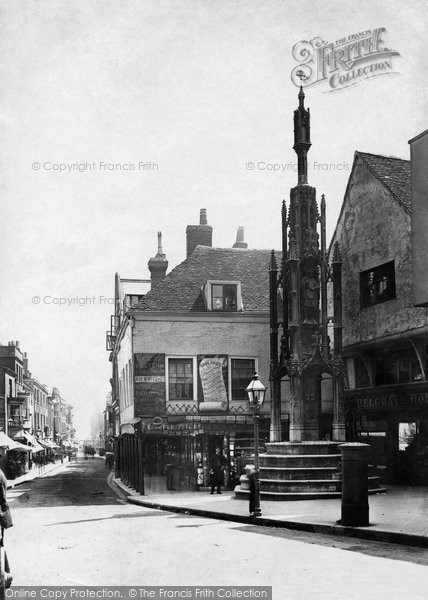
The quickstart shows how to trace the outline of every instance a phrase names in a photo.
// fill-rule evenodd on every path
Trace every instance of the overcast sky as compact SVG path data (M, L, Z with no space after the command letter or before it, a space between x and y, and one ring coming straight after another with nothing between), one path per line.
M73 405L79 438L88 435L90 414L104 405L112 372L104 342L112 306L100 299L114 296L114 273L133 278L148 278L147 260L157 252L157 230L163 232L163 246L171 269L185 258L185 225L198 223L200 208L206 208L215 246L231 247L239 225L245 227L245 239L251 248L280 248L280 204L297 180L290 167L273 173L262 165L294 163L292 118L298 91L290 77L297 64L291 53L295 43L317 37L332 42L369 29L384 27L386 45L401 55L392 59L394 73L371 78L335 92L325 83L306 88L306 103L311 109L311 150L309 156L309 182L327 196L328 235L334 230L355 150L409 158L408 140L428 128L425 83L427 79L426 3L422 1L286 1L215 0L209 1L11 0L1 2L1 189L2 193L0 343L18 339L29 356L31 372L42 383L58 387L67 401ZM53 298L96 298L91 304L58 307ZM96 168L58 172L53 165L87 163ZM99 163L135 164L135 170L104 170ZM159 165L140 169L139 162ZM314 162L335 168L314 167Z

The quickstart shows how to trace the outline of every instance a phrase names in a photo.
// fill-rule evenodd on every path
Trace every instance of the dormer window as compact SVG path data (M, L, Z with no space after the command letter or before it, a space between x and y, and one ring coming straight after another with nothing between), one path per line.
M216 284L212 286L212 310L216 310L237 311L237 285L228 285Z
M240 282L222 281L208 281L205 287L205 297L208 310L227 312L234 312L242 310L241 293L241 287Z

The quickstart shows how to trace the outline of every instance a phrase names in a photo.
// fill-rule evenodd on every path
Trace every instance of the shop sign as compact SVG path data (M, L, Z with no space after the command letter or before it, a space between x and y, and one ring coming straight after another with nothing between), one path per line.
M345 391L346 408L353 410L387 410L414 409L428 407L428 385L420 386L421 385L413 386L410 385L405 387L386 387L378 389L372 389Z
M151 424L154 429L158 430L162 429L164 421L163 421L162 417L153 417Z

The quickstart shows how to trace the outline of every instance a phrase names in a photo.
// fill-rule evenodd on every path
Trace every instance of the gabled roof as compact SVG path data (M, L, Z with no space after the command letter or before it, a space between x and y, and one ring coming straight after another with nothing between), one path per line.
M271 250L240 249L234 248L216 248L198 245L191 255L174 269L161 281L133 308L137 311L157 311L200 312L206 310L203 295L202 288L208 280L235 281L240 281L244 312L269 312L269 274L268 270Z
M411 184L410 161L394 157L378 155L356 151L355 154L355 160L358 156L363 159L374 176L380 180L396 199L405 209L406 211L411 212Z

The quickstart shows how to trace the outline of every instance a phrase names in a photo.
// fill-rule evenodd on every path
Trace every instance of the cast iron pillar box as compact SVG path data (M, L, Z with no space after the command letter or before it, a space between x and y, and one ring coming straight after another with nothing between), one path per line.
M341 524L345 526L369 526L368 486L368 466L370 445L362 443L347 443L339 446L342 454L342 489Z

